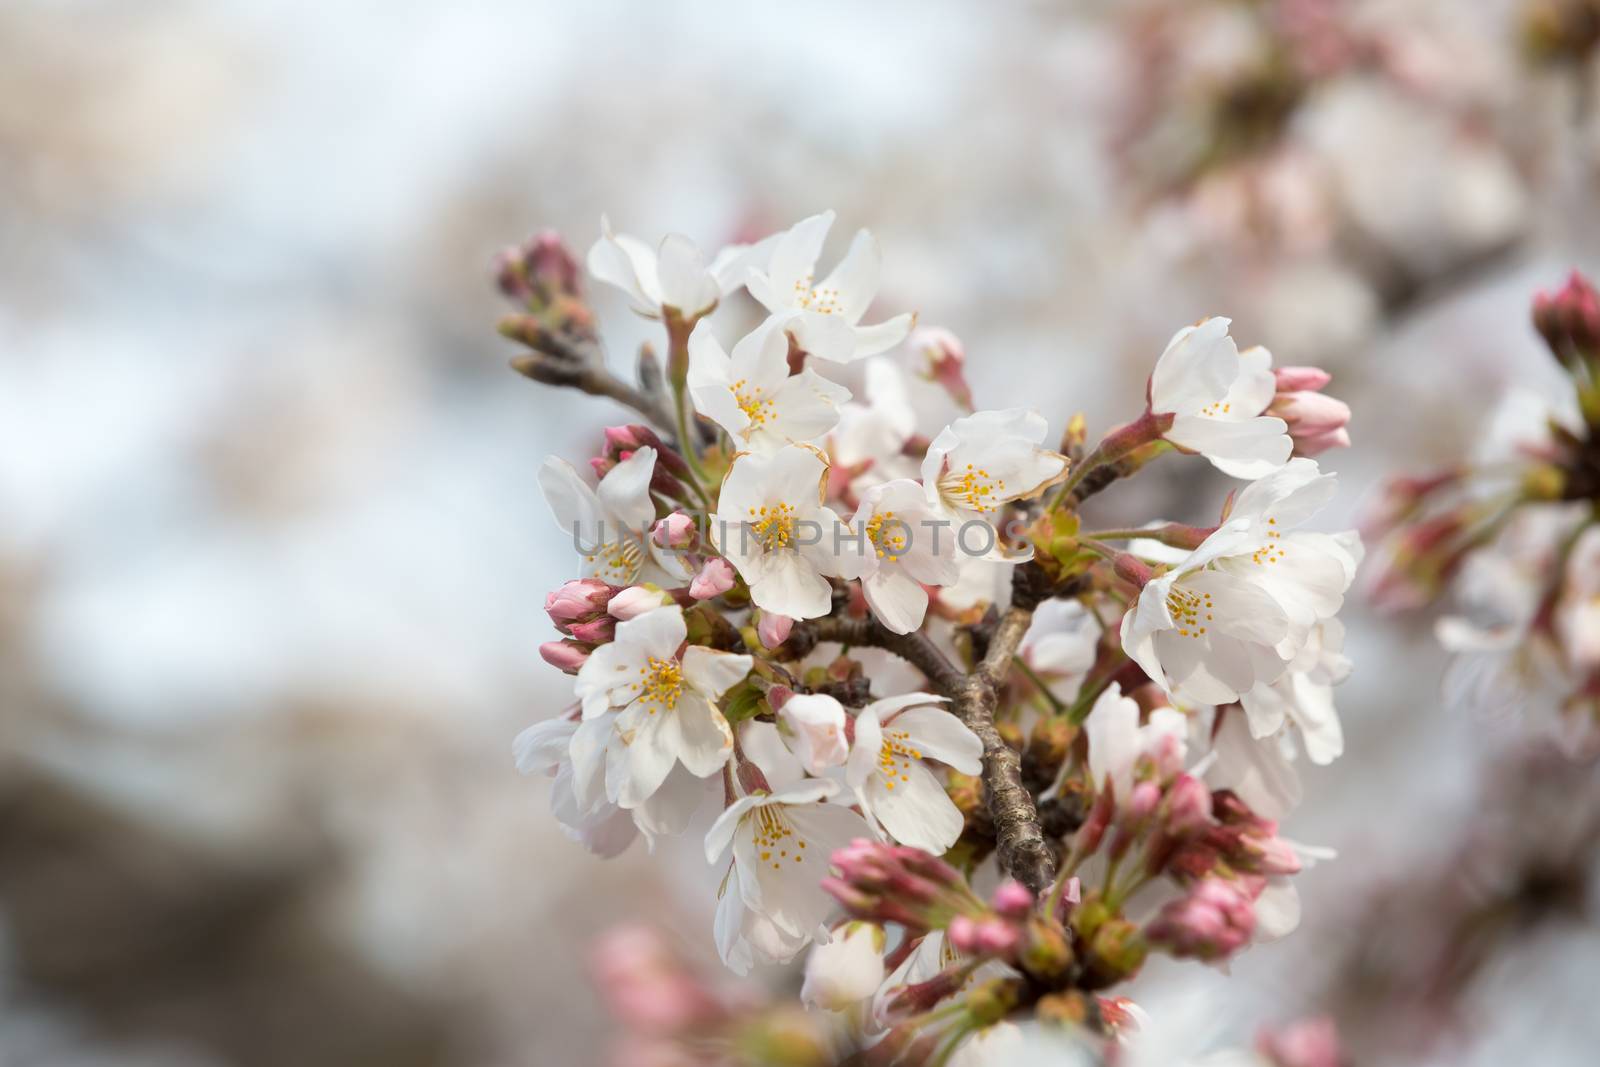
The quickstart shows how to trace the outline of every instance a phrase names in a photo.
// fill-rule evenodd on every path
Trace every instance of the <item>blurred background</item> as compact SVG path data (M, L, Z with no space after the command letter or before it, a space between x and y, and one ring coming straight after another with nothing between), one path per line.
M713 879L694 840L602 863L565 839L546 809L546 783L513 772L511 737L564 705L570 686L535 651L552 634L541 597L572 572L571 549L544 509L534 472L550 451L580 463L620 413L598 400L545 390L508 372L490 256L545 226L587 249L602 213L647 241L676 229L711 247L835 207L838 244L868 225L885 246L884 304L960 334L980 406L1036 406L1056 428L1081 409L1096 433L1135 414L1148 369L1174 329L1205 314L1231 315L1240 343L1266 343L1282 364L1323 364L1356 412L1353 449L1323 457L1344 487L1329 524L1348 525L1382 476L1463 456L1507 385L1559 381L1526 318L1531 291L1600 260L1594 54L1600 10L1591 0L1140 0L1118 3L650 3L11 0L0 8L0 978L0 1065L587 1065L601 1060L609 1026L586 981L585 944L612 921L649 917L695 958L709 960ZM1360 1063L1594 1063L1600 789L1592 771L1547 757L1526 723L1454 712L1437 698L1442 661L1425 619L1348 611L1357 674L1339 693L1349 749L1331 768L1306 768L1306 801L1285 832L1341 853L1303 878L1304 926L1222 973L1152 966L1140 1000L1192 1050L1247 1040L1259 1024L1329 1010ZM1178 461L1099 503L1106 518L1205 518L1227 487ZM652 328L607 291L595 294L613 363L625 369Z

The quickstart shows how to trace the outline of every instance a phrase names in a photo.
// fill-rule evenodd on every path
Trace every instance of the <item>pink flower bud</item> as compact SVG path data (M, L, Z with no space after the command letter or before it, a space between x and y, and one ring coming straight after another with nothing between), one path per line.
M1287 366L1273 369L1276 386L1276 393L1281 394L1306 391L1318 392L1331 382L1331 375L1321 368L1311 367Z
M719 1019L724 1013L719 1001L674 959L658 932L643 926L624 926L604 934L595 945L591 962L597 986L609 1003L612 1010L626 1026L645 1033L676 1034Z
M1008 956L1015 951L1021 940L1021 932L1016 926L998 918L992 918L979 922L976 933L976 954L995 956Z
M657 522L651 532L651 540L659 548L683 551L691 548L698 543L698 530L693 518L682 512L675 511Z
M1343 402L1325 395L1320 391L1332 378L1319 368L1303 367L1289 367L1276 370L1277 392L1266 413L1277 416L1285 421L1294 444L1294 454L1298 456L1313 456L1334 447L1348 447L1350 437L1345 429L1351 418L1351 410Z
M996 889L991 898L991 904L995 911L1006 918L1019 919L1027 917L1031 912L1035 903L1033 895L1026 887L1012 879L1005 879Z
M1315 436L1325 435L1344 428L1350 422L1351 412L1346 404L1325 394L1313 392L1294 392L1277 395L1268 412L1282 418L1289 424L1290 434L1298 440Z
M1564 359L1574 356L1593 358L1600 353L1600 296L1588 279L1577 270L1573 270L1561 288L1551 292L1540 292L1534 297L1532 313L1534 324L1557 358Z
M581 294L579 265L558 234L552 231L544 231L534 236L522 246L503 250L495 259L497 282L503 293L514 300L542 306L562 296L576 298Z
M1294 446L1294 455L1310 458L1332 449L1350 447L1352 442L1348 431L1342 427L1320 434L1308 434L1295 439Z
M1173 837L1184 839L1197 835L1203 831L1210 822L1212 814L1212 799L1210 790L1198 779L1191 775L1183 774L1177 777L1168 789L1166 797L1165 832Z
M546 596L545 609L557 627L565 632L566 625L591 620L605 611L608 602L615 591L613 587L595 577L568 581Z
M972 393L964 375L965 349L958 338L948 330L931 327L917 330L909 340L912 348L922 353L926 361L924 374L927 379L939 385L959 406L968 411L974 410Z
M539 650L542 657L546 662L569 674L576 674L589 655L589 650L575 641L563 640L541 644Z
M608 604L608 614L617 621L627 621L665 604L665 599L660 591L643 586L632 586L615 595Z
M1275 1031L1263 1031L1258 1037L1256 1047L1258 1052L1272 1063L1273 1067L1340 1067L1342 1055L1336 1027L1331 1018L1320 1017L1300 1021Z
M1163 947L1176 957L1192 957L1209 961L1227 958L1248 943L1255 930L1255 913L1251 900L1236 883L1211 876L1194 885L1186 896L1165 905L1145 929L1145 934L1151 944Z
M766 649L775 649L788 638L795 620L790 617L763 611L757 628L758 638Z
M1122 815L1124 820L1135 823L1141 823L1156 811L1162 795L1162 790L1155 782L1143 781L1136 784L1131 791L1127 803L1123 806Z
M725 593L734 587L736 576L735 570L725 558L714 557L707 560L689 586L689 595L698 600L707 600Z
M656 451L658 470L681 478L689 474L689 469L686 462L674 448L664 443L659 436L647 426L631 423L630 425L609 427L604 430L605 449L604 454L610 459L620 461L640 448L649 447Z
M832 853L831 864L837 876L822 880L823 889L842 903L853 917L878 922L895 922L917 933L933 927L948 925L949 916L982 916L987 910L973 894L960 873L939 858L915 848L859 839Z
M976 955L980 953L979 944L979 928L976 920L964 915L959 915L952 919L946 931L949 942L957 951L967 955Z
M603 616L587 622L571 624L565 631L578 641L593 645L604 644L614 639L616 620L609 616Z

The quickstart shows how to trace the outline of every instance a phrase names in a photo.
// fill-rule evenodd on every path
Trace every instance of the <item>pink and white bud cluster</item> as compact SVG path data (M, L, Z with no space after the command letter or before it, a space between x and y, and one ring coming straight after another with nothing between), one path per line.
M670 599L659 590L644 586L620 588L596 578L571 579L546 596L545 608L556 628L570 639L545 643L539 649L546 661L570 674L576 673L595 646L609 642L614 638L616 625L661 606Z
M1219 872L1230 875L1271 877L1298 874L1304 864L1290 843L1277 836L1277 822L1257 815L1230 790L1218 790L1211 794L1212 820L1173 855L1167 870L1181 881L1192 881ZM1250 895L1260 892L1257 887Z
M1345 403L1324 394L1322 390L1331 380L1331 375L1317 367L1280 367L1273 370L1277 389L1266 413L1283 419L1293 442L1293 455L1314 457L1332 448L1350 447L1351 442L1347 429L1352 413Z
M831 860L834 876L824 879L821 886L854 917L875 922L893 922L917 933L947 927L958 915L981 920L991 913L981 900L975 896L960 872L940 859L920 849L857 838L846 847L833 852Z
M540 309L563 297L574 300L581 297L582 290L579 264L559 235L553 231L544 231L535 235L522 245L504 250L495 259L497 285L507 297Z
M664 444L654 431L644 425L630 425L607 427L604 431L604 447L600 455L590 459L590 464L597 478L602 478L620 463L626 460L642 447L654 449L656 459L650 482L651 490L669 499L684 501L690 496L683 482L690 477L689 468L679 453Z
M1225 959L1248 944L1255 931L1256 921L1253 899L1239 882L1219 877L1207 877L1194 884L1184 896L1165 905L1144 930L1145 937L1152 945L1164 948L1177 958L1190 957L1208 961Z
M1558 359L1594 359L1600 356L1600 295L1590 281L1579 271L1573 270L1563 285L1554 291L1539 291L1533 299L1532 314L1534 325Z

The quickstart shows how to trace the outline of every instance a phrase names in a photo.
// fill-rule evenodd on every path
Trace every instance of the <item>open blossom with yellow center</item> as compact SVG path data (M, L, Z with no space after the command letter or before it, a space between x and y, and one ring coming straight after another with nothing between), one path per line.
M746 379L741 378L732 384L736 404L745 415L752 430L764 427L773 416L774 400L764 395L765 391L761 386L753 385Z
M729 654L694 645L680 649L688 634L681 607L669 604L617 624L614 640L597 648L579 669L576 687L586 721L614 715L614 725L607 738L607 797L622 808L635 809L654 794L677 762L698 778L716 773L733 753L732 733L716 704L720 697L748 674L752 661L750 656Z
M925 456L921 473L929 505L939 505L962 517L992 517L1002 505L1035 496L1067 475L1067 457L1041 447L1049 428L1041 415L1021 408L999 411L981 411L953 422L934 439Z
M795 535L795 508L788 503L780 502L772 505L761 505L747 508L749 526L755 538L769 551L789 546Z
M943 507L930 507L921 485L909 479L897 479L864 489L850 527L860 534L859 551L844 553L844 576L861 580L863 593L872 612L886 627L898 633L910 633L922 625L929 601L927 587L952 586L960 577L955 525Z
M735 459L721 489L710 532L716 546L750 586L753 602L764 611L796 619L815 618L831 610L832 590L826 576L843 576L840 548L850 533L836 514L822 503L828 465L820 452L809 446L791 445L770 453L741 453Z
M825 360L847 362L884 352L903 341L914 324L914 315L904 314L870 327L859 324L878 290L881 255L876 241L865 229L858 232L843 260L819 283L815 283L816 263L835 216L831 211L803 220L777 239L765 269L751 269L746 283L751 294L772 314L769 323L793 338L801 350Z
M1323 621L1333 618L1353 577L1362 548L1354 532L1334 535L1296 529L1333 495L1335 477L1321 474L1312 460L1296 459L1243 489L1227 521L1178 564L1147 583L1121 624L1124 651L1175 698L1195 703L1224 704L1267 692L1295 663Z
M581 576L598 578L615 586L649 582L665 585L678 585L682 577L674 560L660 553L647 537L657 515L650 489L657 454L653 447L642 447L605 474L597 487L590 487L569 463L551 456L539 471L539 483L559 526L581 554Z
M792 442L805 442L825 435L838 424L840 406L850 398L850 392L807 368L792 376L789 372L787 335L769 324L738 340L729 356L714 335L709 320L701 320L689 338L689 390L697 411L722 427L742 450L770 451Z
M1240 353L1228 332L1230 320L1216 317L1178 331L1157 362L1149 382L1149 411L1172 420L1161 436L1181 448L1204 455L1216 468L1238 478L1259 478L1282 466L1290 457L1293 446L1286 421L1265 413L1277 393L1270 352L1258 346Z
M732 801L715 822L704 840L707 862L716 863L732 848L732 876L723 886L724 901L718 913L719 927L730 923L746 907L770 922L780 936L774 939L793 951L804 945L832 911L833 901L819 886L828 873L830 854L869 831L862 818L844 806L824 802L838 792L838 783L827 779L801 778L776 786L772 791L752 793ZM725 960L739 930L719 930L718 938Z
M982 746L976 735L942 705L943 698L927 693L912 693L871 703L856 716L854 744L846 764L846 779L867 817L893 840L941 855L960 835L964 820L928 761L936 761L964 774L980 773Z
M1214 602L1210 593L1198 593L1176 587L1167 595L1167 606L1175 624L1179 636L1199 638L1207 632L1206 622L1214 621Z
M681 665L674 660L649 657L646 664L638 669L642 680L634 684L639 691L638 700L647 707L651 715L660 710L672 710L676 708L683 686L683 677Z
M872 544L878 559L896 563L907 550L912 535L903 520L899 520L891 509L873 514L866 524L866 535Z
M959 508L984 513L993 511L999 503L1007 499L1005 480L992 476L987 470L968 463L958 470L952 470L939 480L939 490L942 496Z
M635 313L658 319L669 307L688 320L710 311L725 296L743 283L750 268L764 263L777 241L775 236L753 245L734 245L724 248L707 262L701 251L683 235L669 234L655 248L638 238L614 232L607 218L601 217L602 236L587 253L587 266L594 277L625 292Z

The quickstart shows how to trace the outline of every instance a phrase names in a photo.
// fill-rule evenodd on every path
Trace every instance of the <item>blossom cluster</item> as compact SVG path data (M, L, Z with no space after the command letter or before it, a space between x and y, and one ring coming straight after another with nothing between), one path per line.
M1576 270L1559 289L1535 295L1531 321L1564 373L1561 387L1546 394L1522 387L1506 395L1473 457L1446 470L1390 480L1369 517L1370 534L1383 540L1381 565L1370 574L1371 594L1380 606L1397 611L1423 607L1451 594L1458 609L1436 621L1436 637L1455 656L1445 682L1449 703L1491 714L1527 713L1539 729L1551 728L1568 753L1586 758L1600 753L1600 293Z
M829 1047L871 1048L885 1062L988 1062L981 1051L1018 1019L1103 1053L1139 1013L1113 992L1154 952L1214 962L1294 928L1299 913L1292 878L1324 851L1290 843L1277 828L1301 796L1294 760L1332 761L1344 747L1332 691L1348 672L1338 614L1363 552L1358 536L1309 528L1337 482L1310 457L1348 442L1349 409L1322 393L1329 376L1314 367L1276 367L1265 348L1238 349L1223 317L1181 328L1152 365L1142 413L1088 447L1087 420L1075 415L1055 443L1039 412L975 407L961 343L945 330L914 330L914 315L870 315L880 276L878 243L862 230L834 269L816 281L832 212L710 257L676 234L654 246L603 227L587 268L665 330L665 365L647 348L634 385L607 370L575 257L547 234L500 259L500 287L522 306L500 329L528 349L512 365L529 378L619 400L651 422L609 428L588 476L558 457L544 462L538 481L578 560L575 576L547 596L546 610L563 637L542 646L543 658L575 679L573 707L517 737L517 766L553 776L552 811L571 836L602 856L694 828L716 873L715 946L736 973L809 953L804 1001L834 1028ZM1222 501L1211 526L1167 521L1097 531L1084 524L1085 503L1164 457L1189 455L1244 483ZM924 425L912 392L929 391L956 415L940 428ZM755 328L727 340L725 307L760 308Z

